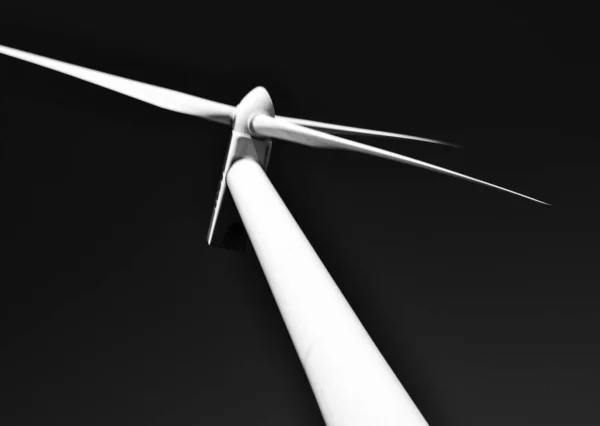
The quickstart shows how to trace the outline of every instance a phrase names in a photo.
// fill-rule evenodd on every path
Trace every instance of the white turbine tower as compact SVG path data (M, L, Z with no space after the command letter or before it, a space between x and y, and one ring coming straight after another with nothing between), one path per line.
M543 204L547 203L478 179L422 161L343 138L333 134L378 136L450 145L443 142L407 135L342 126L275 115L271 98L264 88L258 87L249 92L236 107L74 65L0 45L0 53L48 68L92 83L165 109L199 117L230 126L232 134L208 234L208 244L226 246L231 244L223 225L226 208L223 204L226 194L230 193L261 265L326 422L328 426L371 425L426 426L427 423L375 345L269 180L265 172L272 144L271 138L306 145L310 147L349 150L424 168L498 189Z

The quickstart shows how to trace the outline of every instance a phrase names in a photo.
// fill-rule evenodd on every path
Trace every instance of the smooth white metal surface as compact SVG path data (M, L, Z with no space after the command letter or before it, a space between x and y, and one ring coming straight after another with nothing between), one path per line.
M234 162L227 175L227 183L300 359L305 370L323 416L328 426L380 425L427 426L425 420L375 345L260 166L253 159L245 158Z
M278 115L277 118L283 119L292 123L333 134L340 135L362 136L379 137L404 140L411 140L456 147L457 145L442 141L404 134L395 133L354 127L321 122L310 120L282 116Z
M0 46L0 53L15 58L47 68L114 91L167 110L200 117L224 124L230 125L236 112L235 107L173 90L91 69L1 45Z
M497 185L429 163L400 154L343 138L300 125L263 114L258 113L251 118L249 128L254 136L270 137L300 144L315 148L323 148L347 150L374 156L414 166L483 185L522 197L538 203L550 205L542 201Z
M215 231L220 220L219 219L223 202L227 188L226 182L226 178L229 168L233 162L241 158L250 157L260 164L262 168L267 168L272 142L270 139L264 139L258 140L252 138L246 134L233 130L228 151L223 168L223 172L216 198L207 236L207 241L209 245L213 245Z

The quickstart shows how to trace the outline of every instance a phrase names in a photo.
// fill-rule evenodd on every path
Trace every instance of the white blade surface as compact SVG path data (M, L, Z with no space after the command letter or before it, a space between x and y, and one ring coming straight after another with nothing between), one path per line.
M235 107L172 90L90 69L4 46L0 45L0 53L56 71L60 72L134 98L167 110L204 118L213 121L225 124L231 124L235 111Z
M280 118L263 115L257 115L252 118L249 128L259 137L271 137L301 144L312 147L349 150L392 160L430 170L487 186L525 198L542 204L549 205L548 203L484 181L438 166L399 154L349 140L295 124Z
M365 136L370 136L406 140L412 140L425 142L435 144L457 147L460 145L432 139L409 135L382 131L346 126L320 122L283 116L276 116L278 117L299 125L317 130L320 130L331 134L342 135Z

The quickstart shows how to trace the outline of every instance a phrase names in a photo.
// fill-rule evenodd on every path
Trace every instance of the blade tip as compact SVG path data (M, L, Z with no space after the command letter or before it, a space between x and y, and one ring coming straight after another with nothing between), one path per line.
M550 207L552 207L552 205L551 204L537 199L531 198L529 196L529 199L543 205Z

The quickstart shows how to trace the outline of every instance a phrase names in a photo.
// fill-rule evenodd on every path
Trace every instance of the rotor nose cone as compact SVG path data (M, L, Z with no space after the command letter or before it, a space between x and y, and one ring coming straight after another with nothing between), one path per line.
M263 86L258 86L250 91L240 102L237 107L235 122L233 128L233 130L248 134L251 134L248 125L251 117L256 114L263 114L271 116L274 116L274 108L272 100L267 90Z

